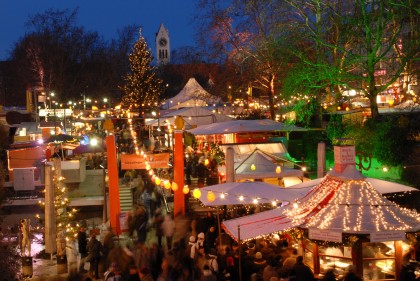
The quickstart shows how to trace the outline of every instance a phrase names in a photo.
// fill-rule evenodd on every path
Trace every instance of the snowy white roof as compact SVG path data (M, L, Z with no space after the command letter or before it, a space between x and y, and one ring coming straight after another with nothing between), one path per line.
M202 107L212 103L217 103L221 101L220 98L212 95L202 88L200 84L194 78L190 78L182 90L174 97L167 100L162 106L163 109L179 109L185 107Z
M245 240L297 227L313 228L325 230L339 231L344 233L365 234L387 231L395 231L412 232L420 230L420 214L400 207L382 196L378 190L357 171L353 165L348 165L341 174L330 172L305 196L300 199L294 204L268 211L224 222L223 227L233 238L238 239L238 225L240 226L241 240ZM298 186L308 186L308 182Z
M173 125L176 117L179 116L183 117L185 128L188 129L203 125L232 120L232 118L222 114L215 113L207 109L200 107L186 107L181 109L173 111L162 116L158 119L154 119L146 122L146 125L155 126L161 126L169 124Z

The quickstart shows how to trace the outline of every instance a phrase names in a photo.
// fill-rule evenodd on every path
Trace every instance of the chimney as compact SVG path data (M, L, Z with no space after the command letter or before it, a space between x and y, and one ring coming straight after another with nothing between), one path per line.
M355 146L353 145L337 145L335 146L334 147L334 164L335 162L334 168L335 172L340 173L342 173L347 166L351 165L355 166Z

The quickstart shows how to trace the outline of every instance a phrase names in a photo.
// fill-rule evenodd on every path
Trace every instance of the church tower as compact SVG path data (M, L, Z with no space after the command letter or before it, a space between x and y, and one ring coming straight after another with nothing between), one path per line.
M169 33L167 29L165 28L163 24L161 24L157 33L156 34L156 57L157 65L165 64L169 64L170 62L170 46Z

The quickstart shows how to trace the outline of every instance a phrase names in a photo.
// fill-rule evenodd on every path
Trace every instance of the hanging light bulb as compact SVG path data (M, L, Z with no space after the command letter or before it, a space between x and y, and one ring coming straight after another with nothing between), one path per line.
M162 180L158 177L155 178L155 183L156 185L160 185L161 181Z
M207 198L209 202L211 202L215 201L216 197L214 193L211 191L210 190L207 194Z
M183 192L184 194L188 194L190 191L188 186L186 184L183 188Z
M256 169L256 168L255 164L252 164L250 168L252 170L250 171L255 171Z
M195 188L193 192L193 197L197 199L199 199L201 196L201 191L197 188Z
M164 185L165 189L170 189L171 188L171 184L169 180L165 180L167 181L164 181Z
M243 198L245 197L241 196L239 198L240 201L243 201L245 199Z
M276 173L279 174L281 173L281 168L279 164L276 168Z
M176 182L172 182L172 186L171 187L173 191L177 191L178 189L178 184Z
M220 198L224 199L225 198L225 194L223 192L220 196Z

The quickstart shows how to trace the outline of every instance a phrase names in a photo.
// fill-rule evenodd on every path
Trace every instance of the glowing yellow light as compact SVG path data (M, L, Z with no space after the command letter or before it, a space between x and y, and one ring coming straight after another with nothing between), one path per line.
M177 191L178 189L178 184L175 182L173 182L171 187L173 191Z
M193 197L197 199L199 199L201 196L201 191L197 188L195 188L193 192Z
M250 168L253 172L254 170L255 172L256 168L255 164L252 164Z
M165 189L170 189L171 188L171 184L170 181L166 180L165 182L164 180L164 185Z
M151 166L148 162L146 165L146 169L148 172L151 168Z
M205 159L204 164L204 165L208 166L206 165L209 165L209 160L207 159Z
M279 174L281 173L281 167L278 165L276 168L276 173Z
M156 185L160 185L161 181L162 180L158 177L155 178L155 183Z
M271 205L272 203L272 206L275 206L273 207L277 206L277 202L276 201L272 201Z
M220 198L224 199L225 198L225 194L223 192L220 196Z
M240 201L243 201L245 199L243 198L245 197L241 196L239 198Z
M306 167L302 167L301 170L305 172L307 171L307 168Z
M214 193L211 191L210 190L207 194L207 198L209 202L211 202L215 201L216 197Z
M388 168L387 167L383 167L382 171L383 169L383 172L388 172Z
M258 204L258 199L253 199L253 203L256 204Z
M188 194L189 192L190 191L188 186L186 184L183 188L183 192L184 194Z

